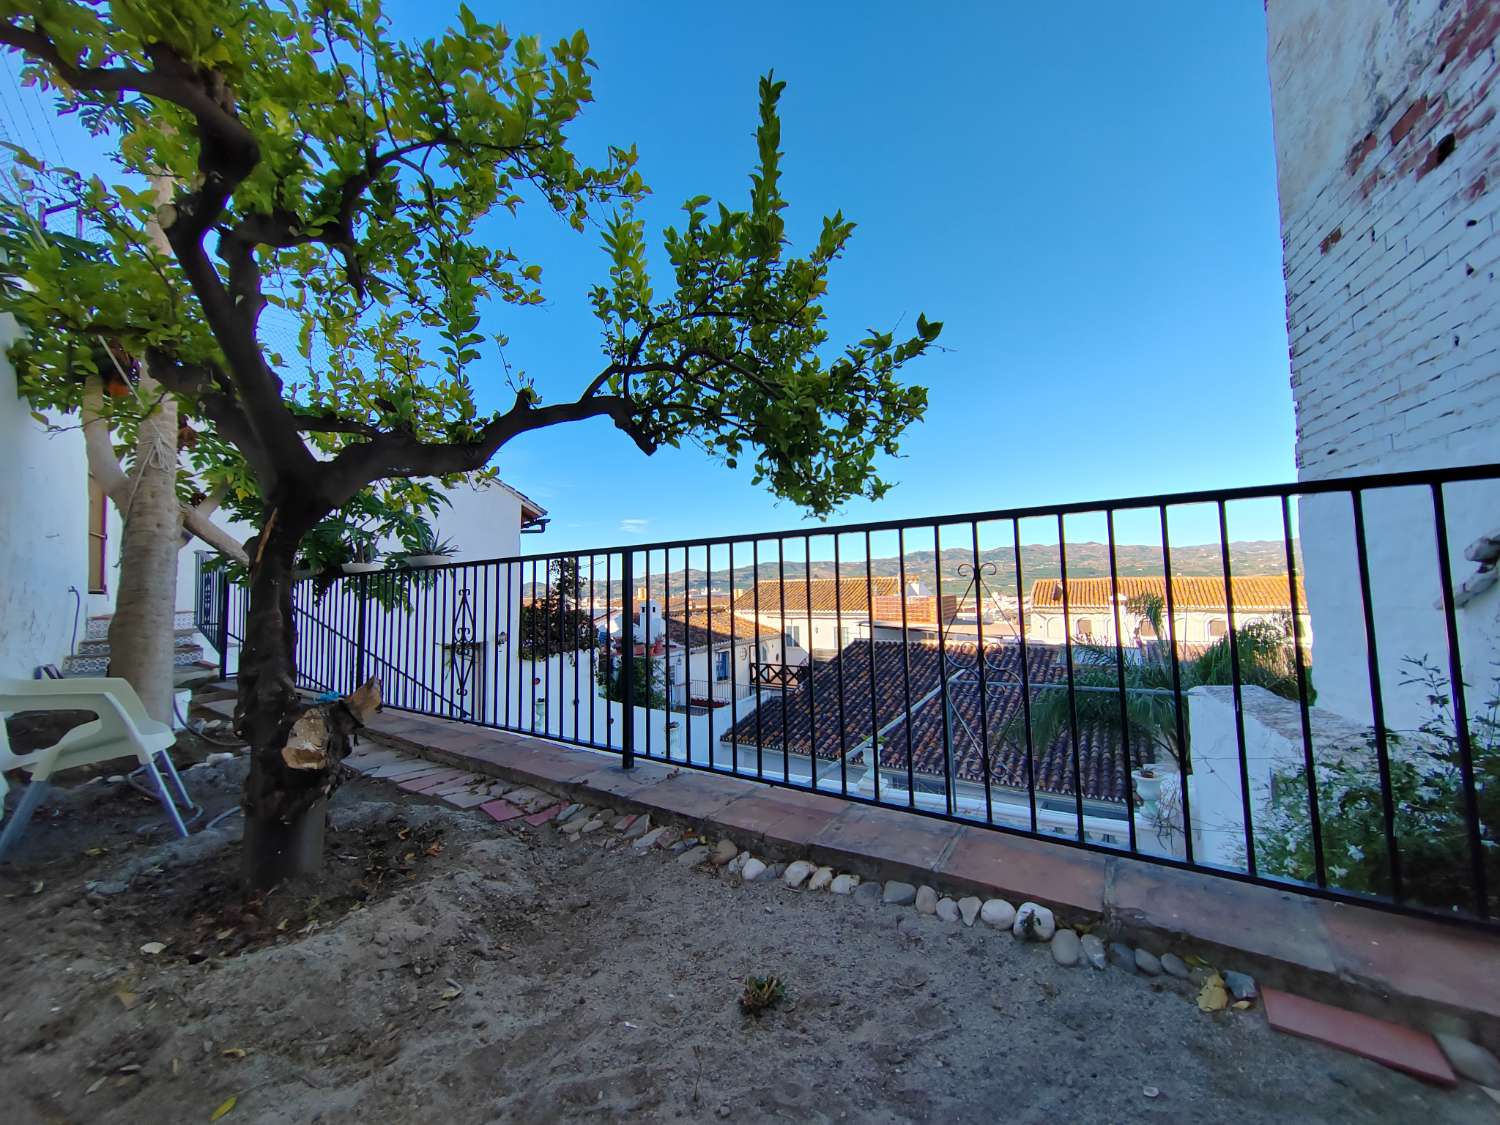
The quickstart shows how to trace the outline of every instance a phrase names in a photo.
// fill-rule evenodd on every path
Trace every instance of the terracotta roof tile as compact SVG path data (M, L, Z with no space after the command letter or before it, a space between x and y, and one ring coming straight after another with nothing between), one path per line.
M1232 582L1235 611L1270 611L1291 612L1288 575L1262 576L1234 576ZM1223 578L1214 576L1173 576L1172 593L1174 607L1179 610L1225 610L1226 603ZM1106 576L1068 579L1068 610L1098 610L1111 608L1113 592L1111 579ZM1165 599L1164 576L1122 576L1118 581L1119 596L1125 600L1144 595L1152 595ZM1062 585L1058 578L1037 579L1033 586L1030 604L1034 609L1062 609ZM1306 596L1299 576L1298 585L1298 605L1301 612L1306 613Z
M786 613L808 613L809 585L811 589L811 611L815 613L835 613L837 609L845 613L867 615L868 595L872 590L877 599L883 596L899 596L902 587L897 577L873 577L868 587L864 577L834 579L830 578L795 578L788 576L785 582ZM782 583L776 579L758 581L758 607L761 614L780 612ZM754 587L740 593L733 604L740 613L754 613L757 607L757 595Z
M693 651L711 644L741 643L758 637L771 638L779 636L778 630L738 613L731 614L729 607L715 604L711 612L707 609L690 609L685 613L675 609L665 620L668 641L675 647L685 646Z
M944 664L935 645L888 642L858 640L845 647L839 657L815 661L811 683L786 694L768 693L755 713L742 720L723 739L780 751L784 739L793 754L808 754L815 728L817 757L830 761L868 741L872 728L881 732L881 765L888 769L907 769L909 727L912 772L929 780L944 776L942 684ZM1021 711L1020 646L1008 644L985 645L984 676L985 721L992 745L988 765L993 785L1027 788L1027 753L1024 747L1000 746L996 735ZM982 783L986 764L981 725L978 647L970 642L946 644L947 696L952 708L948 742L954 756L954 771L959 780ZM1122 803L1125 792L1125 766L1119 733L1111 726L1086 724L1079 732L1079 762L1084 798ZM1064 730L1048 747L1033 747L1031 765L1039 793L1074 795L1071 735ZM1029 646L1027 664L1030 683L1057 683L1067 678L1060 650L1050 646ZM1131 740L1132 760L1142 762L1140 739ZM839 688L843 682L843 731L839 731Z

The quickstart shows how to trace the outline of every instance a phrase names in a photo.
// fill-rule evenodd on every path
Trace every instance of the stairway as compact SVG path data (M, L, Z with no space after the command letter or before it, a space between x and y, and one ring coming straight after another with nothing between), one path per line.
M76 652L65 659L62 670L65 676L102 676L107 674L110 654L108 632L111 616L105 615L90 618L86 626L84 639L78 643ZM193 611L177 611L174 619L175 637L174 663L179 680L184 673L196 672L209 667L204 658L204 650L195 627Z

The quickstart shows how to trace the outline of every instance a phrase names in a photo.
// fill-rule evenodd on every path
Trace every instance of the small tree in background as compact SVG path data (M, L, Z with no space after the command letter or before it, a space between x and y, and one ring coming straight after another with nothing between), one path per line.
M633 656L631 692L633 706L663 709L667 706L662 663L648 655ZM607 699L613 702L626 702L622 680L624 657L615 652L610 659L601 661L596 668L596 680Z
M19 281L6 296L32 331L18 356L34 380L66 379L79 343L103 332L143 359L184 417L199 419L214 438L206 446L259 531L247 547L249 603L235 720L253 755L244 797L246 879L262 887L321 862L322 808L353 730L379 691L311 713L295 691L293 571L307 536L361 494L482 470L507 443L533 430L604 417L646 453L690 441L731 466L753 452L755 481L819 515L857 494L877 498L888 489L875 465L925 409L925 390L900 383L898 370L933 344L940 327L919 316L909 339L878 330L830 354L823 306L829 270L854 228L836 212L803 258L787 253L780 178L779 82L762 79L756 161L746 210L688 199L684 222L661 236L670 277L660 293L646 271L646 229L632 207L646 192L633 149L611 148L597 165L578 158L566 130L591 97L589 45L582 31L550 48L458 9L458 26L419 44L394 39L378 4L336 0L46 0L0 14L0 43L24 54L30 73L111 145L123 178L90 186L90 205L121 231L107 260L71 271L43 251L12 264ZM540 304L542 267L496 236L502 219L533 200L579 232L602 229L610 280L590 291L605 359L552 404L529 379L510 379L511 404L497 412L481 408L475 386L502 382L501 338L486 338L480 316L492 303L517 308ZM273 303L299 319L301 368L264 343L260 316ZM170 203L148 190L151 176L176 184ZM313 337L327 341L330 360L314 365ZM146 236L159 224L166 249Z
M521 607L516 628L517 650L522 660L541 660L549 656L592 649L596 639L594 624L587 609L580 606L579 601L588 595L588 586L579 577L578 562L574 559L553 559L548 566L546 587L539 597L533 589L532 599Z

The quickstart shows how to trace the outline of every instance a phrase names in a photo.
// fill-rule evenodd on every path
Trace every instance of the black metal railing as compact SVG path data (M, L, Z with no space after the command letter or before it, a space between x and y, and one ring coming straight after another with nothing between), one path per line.
M342 692L372 673L384 680L386 705L616 753L627 768L643 756L1317 895L1494 924L1500 872L1500 648L1488 575L1495 566L1500 467L1492 465L604 548L327 578L297 588L297 662L304 683ZM243 637L244 592L205 573L199 626ZM702 683L721 706L682 708Z
M808 665L795 666L786 664L752 663L749 667L751 685L765 688L784 689L791 689L801 686L807 679Z

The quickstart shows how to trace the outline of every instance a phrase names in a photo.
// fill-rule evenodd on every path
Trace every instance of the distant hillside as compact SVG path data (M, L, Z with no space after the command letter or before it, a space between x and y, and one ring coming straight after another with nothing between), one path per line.
M1240 576L1281 574L1287 572L1285 546L1281 540L1232 541L1229 551L1233 573ZM1218 543L1172 547L1172 570L1176 576L1222 575L1222 560ZM984 550L979 555L987 592L1004 596L1016 593L1016 561L1013 547ZM1106 577L1110 574L1108 544L1097 542L1067 543L1067 566L1069 577ZM1022 545L1021 565L1026 593L1037 579L1061 577L1059 550L1055 544ZM1115 547L1118 576L1160 575L1163 571L1161 552L1156 546L1120 544ZM962 548L946 548L941 553L942 591L962 596L970 588L971 576L959 574L959 567L972 568L973 551ZM685 585L700 591L709 577L702 568L676 569L665 578L654 568L649 585L654 596L680 598ZM935 589L938 578L933 550L907 552L904 559L907 582L919 581L928 593ZM874 576L901 576L901 558L890 556L871 559L869 573ZM758 576L764 581L777 581L779 574L776 558L766 561L767 545L763 544ZM734 569L733 587L736 592L750 588L756 571L747 564ZM711 575L714 597L727 596L731 587L727 570L717 570ZM863 559L841 562L844 577L863 578L867 570ZM814 561L811 567L813 578L831 578L836 574L832 561ZM784 574L788 582L804 576L804 563L787 558ZM610 597L620 597L622 590L618 579L610 584ZM1301 571L1300 545L1294 542L1295 563ZM604 582L596 587L596 598L603 599ZM637 575L637 586L646 584L644 573ZM681 558L680 552L673 552L675 562ZM660 567L659 554L652 562Z

